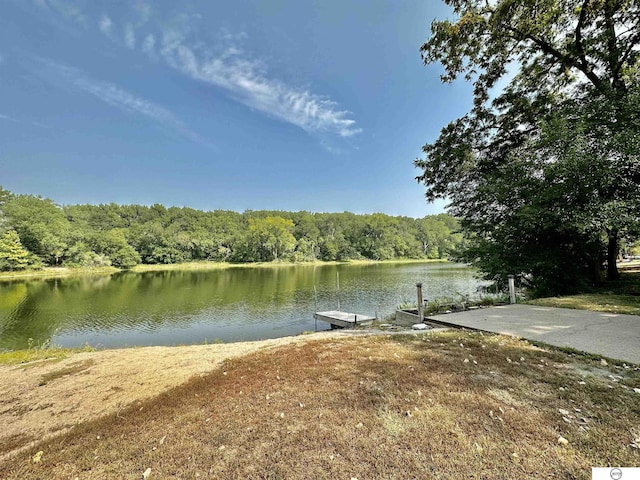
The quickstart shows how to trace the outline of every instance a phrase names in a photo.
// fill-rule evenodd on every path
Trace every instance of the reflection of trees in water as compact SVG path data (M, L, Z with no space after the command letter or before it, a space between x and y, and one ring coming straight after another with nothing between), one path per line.
M191 318L204 310L227 309L235 306L258 312L266 303L279 304L291 301L294 292L304 284L313 285L313 268L284 268L243 268L206 271L170 271L135 273L125 272L102 276L82 277L15 282L1 285L0 348L25 348L30 337L36 345L47 342L58 332L64 332L129 328L148 331L164 327L183 327L192 322Z
M1 296L4 300L6 290L23 292L22 299L9 310L5 310L6 305L3 300L0 310L2 313L0 337L0 348L27 348L30 338L36 346L48 343L59 326L55 313L55 305L59 300L58 290L59 280L40 280L28 282L20 281L0 286Z
M9 348L7 344L11 339L15 337L15 333L19 326L20 319L25 308L24 303L28 297L26 284L22 282L8 282L0 285L0 348Z
M376 296L394 295L400 282L422 281L427 268L431 279L441 275L450 277L453 272L447 267L440 273L437 266L401 266L388 265L340 265L252 268L194 271L122 272L111 275L73 277L4 284L0 284L0 348L14 348L26 346L28 337L38 343L45 342L57 333L121 330L154 331L161 328L186 327L208 315L219 315L229 322L239 315L278 314L283 308L298 305L313 305L313 286L317 287L320 305L336 308L336 272L340 272L341 290L344 298L357 302L358 298L372 297L370 301L372 310L383 298L372 298ZM408 287L407 296L412 295L413 289Z
M0 343L0 348L23 348L27 347L31 338L35 347L49 342L56 332L69 326L74 321L76 316L84 312L83 305L91 303L86 300L92 293L104 288L110 281L110 276L87 276L51 279L39 279L6 283L0 285ZM21 301L12 308L7 304L6 297L12 298L11 292L22 292Z

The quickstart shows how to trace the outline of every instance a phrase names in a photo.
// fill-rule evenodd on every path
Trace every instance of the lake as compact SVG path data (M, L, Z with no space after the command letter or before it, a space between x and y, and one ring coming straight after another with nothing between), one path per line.
M314 311L337 309L339 301L342 310L367 315L389 317L401 303L416 302L416 282L422 282L425 300L460 294L474 294L480 282L471 268L454 263L383 263L377 264L306 265L283 267L230 268L217 270L173 270L138 273L124 272L106 275L0 282L0 349L14 349L46 343L67 347L89 345L100 348L112 348L129 346L199 344L217 341L232 342L282 337L315 330ZM328 324L318 322L318 330L328 330ZM337 273L340 281L339 292L336 283ZM317 291L317 303L314 297L314 285Z

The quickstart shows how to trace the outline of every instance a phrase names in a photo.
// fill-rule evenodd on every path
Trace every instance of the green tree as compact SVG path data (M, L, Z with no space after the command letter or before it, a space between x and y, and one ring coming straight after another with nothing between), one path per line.
M3 210L4 204L12 198L12 193L0 186L0 233L5 229L6 218Z
M311 241L304 237L296 241L296 246L294 251L291 256L291 261L297 262L314 261L317 257L317 253L314 245Z
M298 212L293 219L295 225L293 235L297 239L296 254L296 259L300 261L312 261L317 259L320 255L319 248L319 243L320 231L317 226L316 221L316 217L307 212Z
M533 279L558 286L558 271L575 279L584 274L584 265L606 258L609 279L618 277L615 260L622 232L632 230L636 219L627 214L638 204L638 155L625 146L623 141L638 137L637 105L640 16L636 2L578 0L529 2L502 0L495 2L450 0L456 19L433 22L431 39L421 47L425 63L440 62L446 68L442 80L449 83L461 75L474 82L474 107L468 114L445 127L436 141L423 147L425 157L414 164L424 172L417 178L427 186L427 199L450 198L452 213L460 218L472 244L467 257L478 262L487 275L538 271ZM590 199L575 194L576 183L566 176L571 167L592 177L593 185L603 186ZM536 253L547 248L570 261L561 269L540 269ZM571 162L577 157L558 148L569 139L583 142L593 162ZM553 135L548 126L564 122L564 139ZM507 85L496 98L490 99L490 90L506 79ZM580 218L570 213L586 207L587 213ZM573 266L578 251L588 256ZM591 281L597 280L596 268L589 268ZM595 105L607 107L593 116ZM603 244L607 254L602 258L598 244ZM621 174L611 177L612 170Z
M131 245L127 243L124 229L112 229L105 233L95 234L89 238L89 243L93 251L108 258L112 265L121 268L130 268L141 262L140 256Z
M417 221L417 230L415 235L421 244L422 256L433 259L444 258L457 255L457 249L461 240L461 236L458 232L459 228L458 222L454 218L444 214L434 216L428 216Z
M61 207L55 204L52 200L30 195L14 195L7 200L3 207L3 211L6 216L7 224L17 232L24 247L41 258L46 265L58 265L64 260L72 233L72 228Z
M69 248L67 252L67 259L65 263L66 265L74 267L87 267L91 268L111 266L111 260L106 255L93 252L84 241L78 241Z
M8 230L0 238L0 270L4 271L6 270L13 271L26 269L29 263L29 253L21 244L18 234L13 230Z
M291 253L297 244L292 232L295 224L290 220L285 219L281 217L269 217L263 218L249 219L249 241L256 250L260 261L266 261L277 260Z
M0 208L9 200L12 198L13 194L9 191L0 186Z

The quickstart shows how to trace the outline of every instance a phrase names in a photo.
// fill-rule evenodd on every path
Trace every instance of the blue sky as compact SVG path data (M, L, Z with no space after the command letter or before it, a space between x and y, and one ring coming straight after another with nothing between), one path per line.
M417 217L442 211L444 203L426 204L423 189L413 178L419 173L412 164L424 143L435 140L441 128L471 107L471 89L464 81L451 85L440 84L441 66L422 66L418 47L428 38L431 20L448 16L447 6L436 0L236 0L232 2L196 0L173 1L3 0L0 9L0 185L14 192L40 194L62 204L116 202L231 210L260 209L324 212L384 213Z

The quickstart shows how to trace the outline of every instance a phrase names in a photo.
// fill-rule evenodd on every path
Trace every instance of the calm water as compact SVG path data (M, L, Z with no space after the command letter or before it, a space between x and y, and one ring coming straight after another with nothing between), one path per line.
M474 278L474 271L460 264L394 264L303 266L268 268L232 268L223 270L132 273L127 272L110 275L0 283L0 349L25 348L31 338L36 345L47 341L62 346L81 346L85 344L106 348L139 345L197 344L218 339L226 342L280 337L315 330L313 314L316 309L313 292L316 285L318 310L337 310L336 272L339 272L340 284L339 299L342 310L374 316L377 309L384 316L391 315L399 304L415 300L415 282L423 282L424 297L429 299L460 294L473 294L480 282ZM319 322L318 329L327 329L329 325Z

